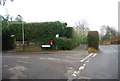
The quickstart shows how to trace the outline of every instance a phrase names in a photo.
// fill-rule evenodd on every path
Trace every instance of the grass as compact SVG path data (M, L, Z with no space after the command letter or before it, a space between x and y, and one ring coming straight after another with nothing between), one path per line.
M33 52L42 51L42 49L38 46L26 46L24 50L24 52ZM23 51L23 47L21 46L16 46L16 51L18 52L22 52Z
M96 48L90 47L88 48L87 49L88 53L96 53L100 51L95 49Z

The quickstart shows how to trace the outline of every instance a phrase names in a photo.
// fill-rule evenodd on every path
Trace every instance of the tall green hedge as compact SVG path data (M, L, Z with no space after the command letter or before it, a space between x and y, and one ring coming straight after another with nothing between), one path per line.
M80 36L78 35L73 28L73 27L67 27L65 30L67 32L65 32L65 35L64 35L65 37L59 37L59 38L56 38L56 40L55 40L55 45L53 46L54 48L57 46L57 49L62 49L62 50L70 50L76 46L80 44ZM54 46L55 46L55 47Z
M87 39L88 37L88 47L92 47L98 50L99 44L99 35L98 31L89 31L88 34Z
M51 49L56 49L56 46L58 46L58 49L71 49L76 46L80 44L80 37L75 31L73 28L74 27L67 27L67 23L64 23L57 21L53 22L49 22L33 23L24 23L25 39L25 41L31 41L35 42L40 46L44 44L45 45L49 45L49 41L52 40L54 41L54 43ZM9 23L9 28L13 35L14 33L16 40L20 41L21 39L22 41L22 23L20 22L18 23L14 22L10 24ZM57 38L56 39L55 35L58 34L61 36Z
M56 34L58 33L61 35L59 36L64 36L64 32L65 34L64 29L65 29L67 25L66 23L62 23L62 22L57 21L55 22L48 22L34 23L24 23L25 38L26 41L40 41L43 45L43 43L48 44L49 42L49 40L54 39ZM22 40L22 23L15 23L17 22L9 24L10 31L15 35L17 41L18 40Z

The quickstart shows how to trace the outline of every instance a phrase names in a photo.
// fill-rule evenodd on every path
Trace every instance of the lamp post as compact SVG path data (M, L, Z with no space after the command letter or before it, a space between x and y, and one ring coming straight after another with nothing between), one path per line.
M110 45L111 43L111 33L109 33L110 35Z
M22 20L22 34L23 42L22 47L23 45L23 52L24 50L24 26L23 19L19 14L18 17L20 17Z

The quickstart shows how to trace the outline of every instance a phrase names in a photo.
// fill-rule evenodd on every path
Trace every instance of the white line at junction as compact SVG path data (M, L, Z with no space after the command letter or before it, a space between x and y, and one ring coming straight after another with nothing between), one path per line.
M91 56L94 54L92 53L90 54L80 61L80 62L84 62L86 60Z
M31 58L29 57L18 57L21 58Z

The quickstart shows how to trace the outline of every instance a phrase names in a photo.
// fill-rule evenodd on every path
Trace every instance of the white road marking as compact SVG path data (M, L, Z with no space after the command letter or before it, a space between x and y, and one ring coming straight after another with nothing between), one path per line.
M78 74L81 72L79 71L74 71L72 75L73 76L75 77L79 75Z
M74 74L77 75L79 73L76 71L74 71Z
M73 73L72 76L77 76L77 75Z
M94 57L98 54L96 52L92 57Z
M8 65L3 65L4 67L8 67Z
M94 54L92 53L90 54L81 60L80 62L84 62L86 60L91 56Z
M47 58L40 57L42 58L39 59L43 59L43 60Z
M83 66L79 67L79 71L83 70L85 68L84 64Z
M77 71L78 75L80 72L81 71Z
M89 62L91 58L92 59L92 57L95 57L97 55L97 53L92 53L90 54L81 60L79 61L82 62L86 61L83 65L79 67L78 71L75 71L72 67L69 67L69 70L67 72L69 76L68 76L68 81L72 81L73 79L77 78L78 75L79 75L82 70L86 68L86 64L85 64L86 62ZM88 59L88 60L87 59ZM86 60L87 60L87 61ZM72 73L72 74L71 74Z
M41 57L40 59L46 60L45 59L51 60L60 61L60 59L52 58L47 58Z
M52 58L46 58L50 60L55 60L60 61L60 59Z
M29 57L18 57L21 58L31 58Z
M34 63L30 61L29 61L17 60L17 62L24 63Z
M72 81L73 79L76 79L77 77L80 74L81 71L86 68L86 64L85 63L90 61L90 57L92 58L92 57L95 57L97 55L97 53L94 54L94 53L91 53L90 55L86 56L84 59L81 60L80 62L84 62L85 60L87 60L82 66L79 67L78 71L75 71L72 67L69 67L69 70L67 72L68 81ZM89 59L88 58L89 58ZM87 60L88 59L88 60Z
M72 59L76 59L80 60L80 58L77 58L78 56L77 57L73 56L65 56L68 58Z
M67 67L67 73L64 74L69 78L71 78L73 73L74 73L75 70L71 67Z
M90 62L88 59L86 62Z

